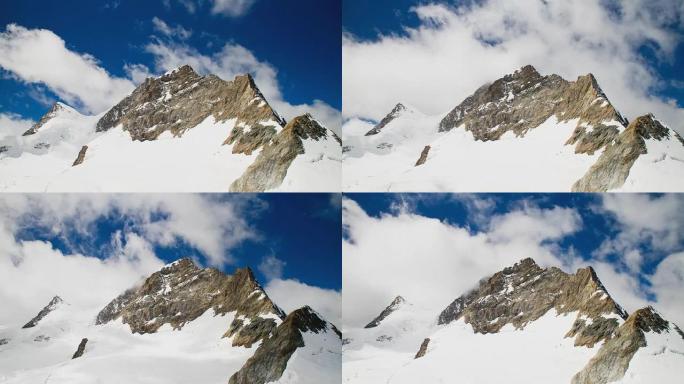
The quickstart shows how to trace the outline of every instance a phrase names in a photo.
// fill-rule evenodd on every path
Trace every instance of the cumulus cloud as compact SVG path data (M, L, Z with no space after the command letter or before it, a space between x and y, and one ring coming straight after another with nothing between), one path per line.
M267 280L279 279L283 277L283 272L286 262L279 259L272 255L264 257L258 267L258 270L265 276Z
M419 26L412 28L406 27L401 34L382 35L373 40L363 40L346 33L343 39L343 113L345 118L357 117L378 120L398 102L407 102L425 113L436 114L446 113L484 83L490 82L527 64L532 64L543 74L555 73L571 80L589 72L593 73L615 106L629 118L652 112L681 131L684 111L675 101L656 95L665 82L642 55L644 48L653 52L656 61L666 64L672 59L681 37L667 28L682 24L684 12L680 2L664 1L588 2L579 0L547 1L525 0L520 1L490 0L483 2L464 2L456 8L441 4L422 4L411 9L419 19Z
M19 136L31 127L35 122L30 119L25 119L17 114L9 113L0 113L0 141L5 137L10 137Z
M308 305L323 316L327 320L337 326L341 324L342 319L341 310L342 295L339 291L308 285L295 279L273 279L264 288L271 299L288 313L303 306Z
M109 108L133 90L135 85L129 79L113 76L101 67L93 56L86 53L78 53L67 48L63 39L48 29L30 29L14 24L9 24L4 32L0 32L0 67L10 72L15 78L28 84L42 84L68 103L92 113L99 113Z
M192 36L192 31L184 28L180 25L173 27L169 25L165 22L159 18L155 16L152 20L154 30L166 36L171 37L178 38L184 40Z
M343 199L343 221L345 236L343 243L343 310L345 327L362 326L377 315L379 306L385 305L398 295L438 313L454 299L475 286L481 278L488 276L528 256L544 267L556 266L570 273L588 266L593 267L612 296L629 312L652 304L673 322L684 324L684 309L678 296L684 286L684 260L681 237L677 246L667 241L670 249L679 249L662 260L650 260L658 266L652 276L641 267L626 268L624 263L635 265L643 258L643 253L625 256L625 260L589 257L578 253L575 248L560 245L586 229L584 214L609 216L608 209L620 210L625 222L649 231L667 225L655 224L661 220L671 224L672 213L662 207L668 205L676 212L683 211L667 195L656 197L645 195L636 200L615 202L607 195L591 213L567 206L553 206L542 208L525 199L511 205L506 213L495 213L490 206L493 197L485 196L483 202L473 200L478 197L452 198L453 203L469 204L468 210L484 209L490 212L486 219L468 214L469 221L482 220L474 231L469 224L460 225L421 215L411 199L440 199L442 204L449 203L449 195L424 197L409 194L389 211L378 216L370 216L354 201L348 198ZM628 220L631 215L614 204L629 204L631 210L642 212L643 217L653 217L642 222ZM635 231L626 224L616 224L605 235ZM648 254L661 254L649 245ZM616 199L628 199L633 196L621 196Z
M256 2L256 0L212 0L212 5L211 12L215 14L220 14L231 17L239 17L245 15Z
M274 109L288 120L305 113L310 113L323 124L337 133L340 134L341 119L339 111L321 100L314 100L308 104L292 104L284 100L278 79L276 68L269 63L258 59L250 50L243 46L235 43L227 43L219 50L210 54L203 54L196 49L182 42L171 40L156 39L146 46L146 51L155 56L155 68L157 72L163 72L189 63L198 73L205 74L213 73L226 80L231 80L237 75L248 73L252 74L257 85Z

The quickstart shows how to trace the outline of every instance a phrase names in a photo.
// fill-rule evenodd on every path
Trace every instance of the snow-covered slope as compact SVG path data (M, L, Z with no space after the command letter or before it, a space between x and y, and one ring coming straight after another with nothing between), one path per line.
M32 192L37 191L64 192L88 191L99 192L226 192L257 158L264 149L272 145L287 123L270 106L249 75L237 76L233 81L224 81L213 75L200 76L187 65L158 77L148 79L108 112L95 116L85 116L59 102L33 127L22 136L0 138L0 191ZM298 191L340 191L341 144L333 139L323 143L308 143L286 163L293 166L291 174L282 185L283 189ZM278 185L248 191L274 190Z
M641 129L627 129L632 125L614 108L591 74L579 77L576 81L567 81L556 75L542 76L529 65L515 72L482 87L448 113L429 117L413 108L400 103L376 125L362 130L358 121L348 124L351 130L344 133L343 191L447 191L451 192L516 191L552 192L626 190L635 191L684 191L684 140L675 132L650 115L634 120L652 119L664 127L666 134L650 136ZM619 164L612 167L601 166L598 172L592 166L609 162L600 158L608 150L612 163ZM592 182L579 182L583 178Z
M451 382L480 383L569 383L578 384L619 382L640 383L678 383L684 368L684 334L672 323L665 321L652 307L643 308L628 316L612 298L591 268L580 269L574 274L567 274L556 268L542 269L530 258L480 281L478 287L456 299L440 313L429 313L404 303L371 328L345 330L343 383L447 383Z
M199 269L188 258L167 266L147 278L140 286L127 291L112 301L98 313L88 309L78 308L66 301L46 306L49 310L29 328L22 328L19 323L0 326L0 383L38 383L224 383L239 372L245 372L243 379L234 383L265 383L265 377L285 383L339 383L341 364L341 340L334 327L308 307L294 311L286 316L268 297L255 280L248 269L243 269L230 276L224 275L214 269ZM79 345L85 345L81 357L74 357ZM268 348L270 360L262 358L264 345ZM256 367L253 371L244 367Z

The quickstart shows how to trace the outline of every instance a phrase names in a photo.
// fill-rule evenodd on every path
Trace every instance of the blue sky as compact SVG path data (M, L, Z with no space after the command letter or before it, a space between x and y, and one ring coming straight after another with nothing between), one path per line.
M265 257L272 256L283 262L282 278L290 278L323 288L339 290L341 286L341 223L338 196L326 194L262 194L251 201L247 199L240 211L255 237L246 237L235 245L225 250L235 261L219 268L230 274L237 267L251 267L258 278L264 285L270 278L259 267ZM80 253L105 259L112 256L112 238L118 231L135 233L145 237L140 218L117 209L103 211L88 223L85 231L77 230L80 217L68 215L59 219L61 225L59 233L54 231L54 223L41 223L36 212L29 213L22 219L24 223L16 236L17 241L41 240L49 242L64 254ZM154 244L154 251L157 257L167 263L182 257L192 257L207 265L211 264L204 252L182 237L172 244ZM219 205L245 199L224 194L202 196ZM164 210L153 209L149 211L151 223L169 220L171 213ZM121 246L125 247L126 238Z
M531 257L544 267L557 266L568 272L591 265L615 299L630 312L646 305L652 305L679 324L684 323L684 308L679 297L684 285L684 196L675 194L346 194L343 206L343 274L345 323L360 324L398 294L428 307L441 308L483 278L526 257ZM373 275L373 286L365 281Z
M435 1L415 0L343 1L343 31L347 37L343 44L344 116L378 120L387 113L396 102L406 102L426 113L443 113L471 94L483 83L494 80L526 64L532 64L544 74L556 73L570 80L581 74L594 73L611 100L623 114L631 119L650 111L681 132L684 101L684 8L675 0L621 2L612 0L599 2L526 0L511 2L500 0ZM397 84L385 92L383 84ZM369 88L377 90L367 96L364 90Z
M191 47L199 54L211 56L227 43L237 44L246 48L262 63L267 63L277 70L277 81L283 99L292 105L307 104L319 99L336 109L341 109L341 94L340 5L338 0L305 0L289 2L259 0L238 16L212 11L214 0L182 1L175 0L142 1L124 0L95 2L84 0L76 0L31 2L10 0L0 3L0 25L17 24L28 29L47 29L63 39L68 49L81 54L87 53L95 58L98 64L113 76L123 78L127 76L123 66L127 64L143 64L155 72L155 57L144 49L157 36L169 45L176 43ZM58 98L51 87L36 81L27 86L26 81L17 81L10 71L4 69L0 83L0 112L10 112L36 120L46 111L45 104ZM171 28L181 27L192 34L181 40L176 36L164 36L152 23L155 16ZM193 4L192 12L184 4Z

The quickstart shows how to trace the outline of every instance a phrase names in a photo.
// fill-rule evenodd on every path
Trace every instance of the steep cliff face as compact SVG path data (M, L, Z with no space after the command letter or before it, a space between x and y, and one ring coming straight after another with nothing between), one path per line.
M400 306L406 302L402 296L397 296L377 317L367 324L364 328L372 328L376 327L387 317L397 310Z
M232 275L226 275L216 269L210 268L199 268L188 258L174 262L148 277L140 287L128 290L108 304L96 317L96 324L103 324L121 318L122 322L129 325L133 333L155 333L163 324L169 324L175 329L181 329L186 324L196 319L211 309L216 316L234 312L235 317L229 328L227 323L225 337L233 337L233 346L249 346L267 337L286 314L272 302L255 279L251 269L239 269Z
M187 130L196 126L209 116L213 116L218 121L225 121L229 119L237 119L235 129L265 130L269 132L286 123L271 108L257 87L250 75L241 75L230 81L225 81L214 75L200 76L190 66L186 65L157 78L149 78L128 96L106 113L97 123L97 132L106 131L121 124L134 140L153 140L166 131L170 132L175 136L181 136Z
M39 313L21 328L25 328L23 329L35 327L42 319L48 315L64 302L59 296L54 296L48 304L38 312Z
M321 361L340 358L341 334L333 325L324 320L314 311L310 307L305 306L290 313L280 325L276 328L271 337L263 342L252 357L247 361L243 367L230 378L229 384L261 384L278 380L283 376L294 353L299 350L303 353L310 353L319 354ZM314 377L298 377L297 382L317 382ZM329 379L340 380L332 376ZM316 375L315 371L309 374Z

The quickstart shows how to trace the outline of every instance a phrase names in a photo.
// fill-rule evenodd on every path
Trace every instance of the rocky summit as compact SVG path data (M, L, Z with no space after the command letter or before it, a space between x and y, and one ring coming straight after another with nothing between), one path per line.
M533 66L528 65L513 73L481 87L446 115L439 124L439 131L447 131L462 126L473 134L475 139L485 141L499 139L505 132L512 131L518 136L522 136L529 130L539 126L550 117L555 116L560 122L579 118L576 132L572 141L576 144L576 152L592 152L611 141L614 136L618 134L619 128L627 125L627 120L621 116L609 101L592 74L579 77L576 81L568 81L557 75L541 76ZM587 131L586 126L594 127L590 135Z
M40 321L53 311L64 302L59 296L54 296L47 305L38 312L39 313L21 328L25 328L23 329L35 327Z
M140 287L129 289L107 305L96 317L96 324L104 324L120 318L135 333L155 333L163 324L169 324L175 329L180 329L187 323L194 320L211 308L216 316L235 311L235 319L226 333L226 337L234 336L233 346L250 346L255 342L267 338L277 325L276 320L284 319L285 313L271 301L257 281L249 268L237 269L233 275L226 275L214 268L199 268L189 257L175 262L148 277Z
M269 132L285 123L269 105L249 74L237 76L231 81L225 81L214 75L200 76L189 65L185 65L158 78L148 78L129 95L107 112L97 123L96 131L106 131L120 124L128 131L134 140L153 140L163 133L168 131L175 136L181 136L186 130L194 127L211 115L219 122L237 118L236 127L248 127L255 130L263 129Z
M589 346L612 337L619 324L618 319L625 319L628 315L612 298L598 278L592 267L580 269L574 274L568 274L555 267L546 269L539 266L532 259L528 258L481 281L477 288L459 297L440 313L438 320L438 324L448 324L461 318L478 333L495 333L508 324L520 329L543 316L553 308L558 314L577 312L577 320L566 336L575 338L575 345L585 345Z
M364 328L373 328L378 326L384 319L397 310L400 306L406 302L402 296L397 296L377 317L367 324Z

